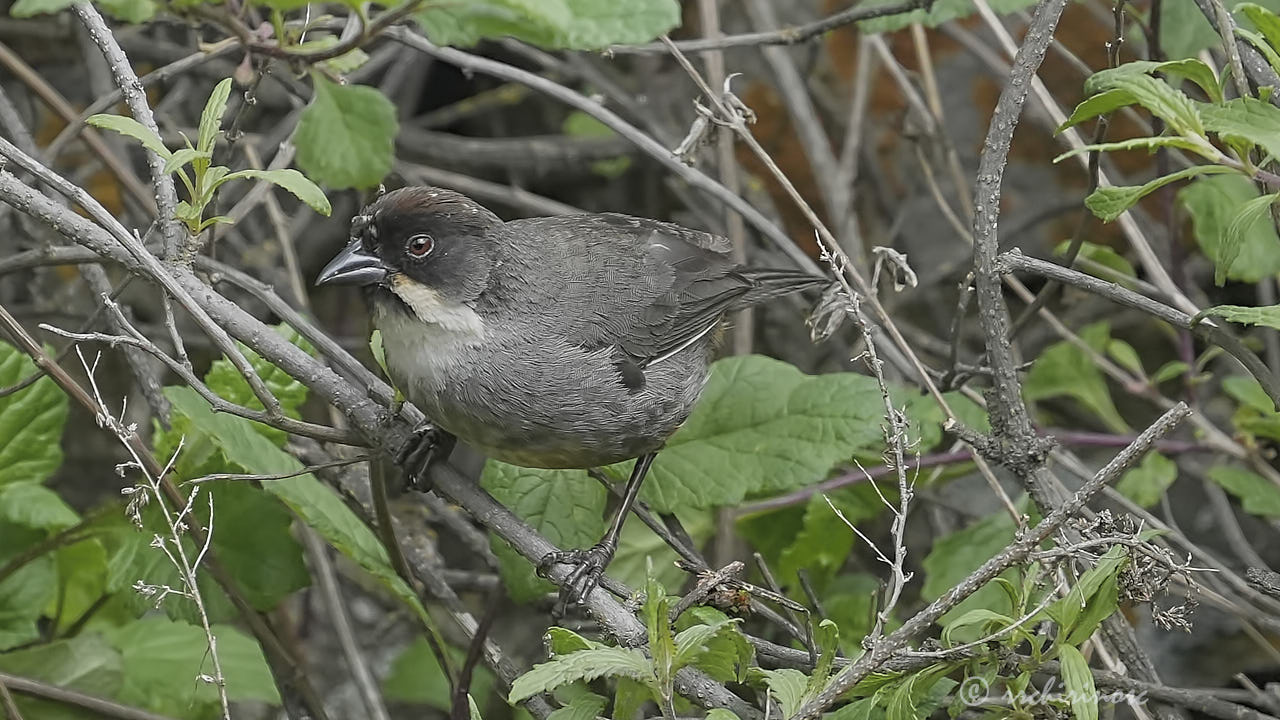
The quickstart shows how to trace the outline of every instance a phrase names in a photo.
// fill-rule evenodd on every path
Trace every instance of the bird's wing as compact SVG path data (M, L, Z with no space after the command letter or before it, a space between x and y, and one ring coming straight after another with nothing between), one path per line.
M538 222L537 232L545 237L549 232L561 236L558 246L578 255L560 266L575 268L573 276L555 284L564 294L551 302L578 310L563 328L570 341L592 350L612 346L620 351L620 371L626 378L628 362L639 368L658 362L706 336L729 309L759 285L739 270L729 257L730 243L723 237L684 228L674 224L616 214L601 214L564 219L548 218L515 222L511 225Z

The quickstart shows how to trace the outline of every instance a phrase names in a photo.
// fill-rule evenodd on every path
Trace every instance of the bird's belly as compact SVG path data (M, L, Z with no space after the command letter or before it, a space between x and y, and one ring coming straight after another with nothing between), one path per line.
M388 340L396 332L383 330L388 368L398 387L438 425L490 457L516 465L546 468L585 468L612 464L657 450L687 417L706 380L705 348L691 348L646 370L646 386L637 393L626 390L607 351L592 352L548 339L486 337L485 342L467 342L441 332L418 332L418 341Z

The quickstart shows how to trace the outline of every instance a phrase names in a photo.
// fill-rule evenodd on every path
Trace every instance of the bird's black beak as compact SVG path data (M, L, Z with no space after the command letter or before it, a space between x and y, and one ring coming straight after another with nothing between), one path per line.
M316 280L315 285L334 284L370 285L384 281L387 275L387 268L378 257L365 251L361 242L357 239L352 241L321 271Z

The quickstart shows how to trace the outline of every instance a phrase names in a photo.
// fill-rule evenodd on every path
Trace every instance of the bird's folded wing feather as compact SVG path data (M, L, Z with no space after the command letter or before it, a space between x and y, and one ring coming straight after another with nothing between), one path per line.
M541 218L510 223L515 230L527 224L537 224L527 236L560 235L560 242L546 243L544 247L559 247L576 256L546 263L545 267L572 268L569 276L547 284L559 288L558 294L545 300L562 308L578 308L578 313L556 313L565 323L561 329L570 341L589 349L616 347L639 367L658 362L706 335L733 305L756 287L756 282L738 272L729 257L730 244L725 238L658 221L612 214L573 217L571 226L560 218Z

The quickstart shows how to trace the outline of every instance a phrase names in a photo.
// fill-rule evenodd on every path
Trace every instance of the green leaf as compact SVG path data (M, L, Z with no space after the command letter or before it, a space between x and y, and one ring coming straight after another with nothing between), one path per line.
M1069 341L1061 341L1045 349L1033 363L1024 383L1024 395L1029 402L1067 396L1077 400L1101 420L1113 432L1127 432L1129 428L1115 408L1102 373L1084 350ZM1079 332L1080 338L1096 350L1103 350L1109 338L1109 323L1104 321L1089 325Z
M800 670L789 668L760 671L764 678L770 694L781 704L783 717L792 717L804 702L805 692L808 680L808 676Z
M71 639L55 641L0 655L0 670L51 685L105 698L115 697L122 685L124 672L120 656L101 636L89 632ZM22 717L45 720L58 720L87 717L84 713L68 714L64 706L51 701L29 700L24 696L14 692Z
M10 11L11 16L17 18L26 18L41 14L49 14L56 13L71 6L75 0L18 0L13 5Z
M7 521L27 528L46 530L59 530L76 524L79 520L77 513L55 492L40 484L27 482L0 485L0 521Z
M722 708L713 708L708 710L704 720L740 720L739 716L732 711Z
M1263 477L1251 471L1236 467L1226 466L1216 466L1207 471L1208 477L1238 498L1243 509L1251 514L1272 518L1280 518L1280 487Z
M1085 121L1097 116L1110 113L1120 108L1134 104L1136 100L1131 93L1125 90L1115 89L1094 94L1078 104L1066 121L1055 130L1055 134L1060 133Z
M640 650L602 646L556 657L545 663L536 665L513 682L508 701L513 704L540 693L549 692L572 682L593 680L605 676L625 677L646 682L654 682L653 667L648 658Z
M920 593L925 600L932 601L946 592L1011 542L1014 537L1014 522L1005 511L1000 511L978 521L965 528L936 540L922 563L926 578ZM1005 595L995 584L988 584L944 615L941 623L944 627L976 608L985 608L1007 615L1013 611Z
M1273 70L1280 72L1280 54L1262 35L1245 29L1240 27L1236 27L1235 32L1238 36L1245 39L1261 53ZM1260 95L1266 89L1260 87Z
M44 615L44 609L54 600L57 586L56 562L53 555L45 554L24 564L0 583L0 651L40 638L35 622ZM0 565L4 565L7 561L27 548L45 539L46 532L8 522L0 522Z
M928 27L936 27L948 21L966 17L975 13L976 9L972 0L937 0L928 11L922 9L861 21L857 25L863 33L888 33L907 27L914 23L920 23ZM988 5L998 14L1009 13L1028 8L1035 3L1031 0L996 0ZM871 0L862 6L870 8L878 6L895 4L897 0Z
M197 678L203 674L213 674L207 639L202 627L151 616L105 632L107 639L120 654L124 671L124 682L116 698L122 702L178 717L190 715L190 705L211 705L217 702L216 687ZM218 656L225 680L228 697L234 701L256 701L279 705L280 699L261 650L255 641L236 628L224 625L213 625L211 629L217 641Z
M390 172L394 156L394 141L398 131L397 113L393 104L376 88L356 85L338 85L313 72L314 99L301 113L294 139L297 150L297 163L307 176L333 189L375 187Z
M1084 199L1086 207L1104 222L1110 222L1114 220L1144 197L1158 189L1173 182L1200 175L1221 174L1234 172L1231 168L1217 165L1201 165L1190 167L1155 179L1140 186L1118 186L1100 187Z
M1106 345L1107 353L1115 362L1139 377L1146 377L1138 352L1129 343L1118 339L1110 339Z
M1232 267L1239 256L1243 245L1247 237L1256 231L1256 227L1265 219L1274 229L1274 223L1271 222L1270 208L1280 197L1280 193L1260 196L1248 201L1236 211L1222 236L1218 249L1218 262L1215 266L1215 283L1221 285L1225 282L1228 268Z
M1089 638L1101 622L1111 615L1118 607L1117 576L1129 562L1127 550L1122 546L1113 546L1100 558L1095 566L1084 573L1068 593L1045 610L1045 614L1059 624L1058 644L1077 645Z
M1259 197L1258 190L1248 178L1237 173L1197 179L1178 192L1178 199L1186 207L1192 218L1195 238L1202 251L1219 268L1226 267L1226 278L1246 282L1257 282L1280 272L1280 239L1271 223L1259 223L1240 228L1241 232L1236 259L1229 265L1223 262L1224 239L1232 219L1243 205Z
M1063 160L1084 153L1095 152L1110 152L1141 149L1154 153L1158 148L1175 147L1198 153L1205 148L1204 144L1191 141L1179 136L1158 136L1135 138L1122 141L1087 145L1073 149L1054 158L1053 162L1057 163Z
M1241 404L1231 419L1238 432L1280 440L1280 416L1268 394L1254 378L1247 376L1232 376L1222 380L1223 390Z
M258 355L245 345L237 343L238 348L270 392L279 402L286 415L293 418L300 418L300 409L306 399L308 390L302 383ZM242 375L229 360L223 358L214 362L205 377L205 382L214 393L233 403L260 410L264 407ZM301 335L287 325L281 324L274 327L277 333L309 353L314 354L313 349ZM278 445L282 447L287 437L284 431L256 422L251 426Z
M1157 385L1185 374L1190 367L1184 361L1170 361L1161 366L1151 377L1151 381L1153 385Z
M490 494L558 547L565 548L587 547L599 540L605 529L603 514L607 490L581 470L542 470L523 468L491 460L485 465L480 484ZM518 602L529 602L554 589L550 583L537 577L531 564L495 536L492 543L500 562L500 573L510 596Z
M1085 241L1080 246L1077 256L1077 264L1082 259L1086 259L1106 270L1114 272L1100 271L1098 267L1090 267L1086 264L1081 269L1088 271L1097 276L1123 283L1136 276L1136 272L1132 264L1113 248ZM1072 241L1064 241L1054 248L1054 255L1065 258L1066 253Z
M1280 49L1280 17L1267 8L1255 3L1246 2L1235 5L1233 12L1243 14L1266 39L1273 48Z
M333 210L323 191L316 185L295 169L256 170L239 170L225 176L222 182L240 179L256 179L271 183L291 193L321 215L329 216Z
M565 119L562 129L565 134L570 136L591 138L612 137L616 135L614 131L595 118L581 111L573 111ZM592 171L606 178L612 179L624 174L631 164L631 158L624 156L612 159L598 160L592 164Z
M615 720L636 720L643 706L653 698L653 694L648 686L636 680L625 677L618 677L616 683L616 687L611 718Z
M584 50L603 49L610 45L647 42L679 25L679 4L673 0L634 0L621 4L613 0L475 0L471 2L433 5L418 12L415 17L431 40L437 44L470 46L485 38L512 37L547 48Z
M231 78L226 78L218 83L210 95L200 118L198 134L197 150L211 155L221 124L221 119L225 113L233 82Z
M107 568L107 557L105 548L99 541L91 538L60 547L53 552L57 569L58 595L46 609L45 614L56 622L55 631L61 634L68 630L86 614L102 597L105 591Z
M88 125L106 130L110 130L137 140L145 147L167 160L172 154L158 135L139 122L129 117L107 114L96 114L84 120Z
M1059 647L1059 659L1063 683L1068 693L1073 714L1076 720L1098 720L1099 714L1096 687L1087 662L1079 650L1069 644Z
M787 586L795 586L798 570L805 569L820 583L836 574L849 559L855 540L853 531L836 513L821 494L814 494L806 504L802 526L791 544L783 550L776 565L779 582ZM868 482L842 491L826 495L848 521L855 524L869 520L886 508L879 495ZM894 503L897 493L893 478L879 481L885 496Z
M448 680L425 637L418 635L395 659L382 683L382 690L387 700L425 705L447 713L452 706L452 696ZM494 677L488 669L481 665L474 669L470 691L473 695L483 698L494 697ZM446 647L445 652L459 667L464 663L465 652L452 647Z
M851 372L810 376L781 361L759 356L738 356L716 361L703 395L687 421L657 456L640 495L656 510L667 513L681 508L703 508L737 504L746 496L794 489L823 479L837 462L850 458L857 450L882 450L882 404L874 379Z
M1151 66L1130 64L1097 72L1086 81L1084 91L1087 96L1115 90L1127 93L1139 104L1166 123L1172 131L1179 135L1184 135L1189 140L1203 135L1205 128L1200 116L1202 106L1198 106L1182 92L1165 82L1145 74Z
M1177 465L1161 454L1153 451L1144 456L1140 464L1123 475L1116 486L1117 491L1124 495L1140 506L1147 508L1154 506L1177 478Z
M22 390L0 398L0 486L22 482L40 483L47 479L60 465L63 457L60 440L67 413L67 398L52 379L45 376ZM0 387L12 386L35 372L35 366L25 353L8 344L0 343Z
M732 620L718 610L707 607L694 607L680 616L677 626L685 626L675 637L677 649L677 666L692 664L720 682L744 682L754 657L754 647L740 631L737 620ZM689 624L693 620L698 624Z
M171 154L165 163L164 172L168 173L172 173L198 159L203 159L207 161L211 156L211 153L190 148L181 148Z
M663 706L674 696L673 683L674 675L678 667L676 663L677 649L671 629L669 603L665 590L657 580L650 576L646 583L646 592L641 614L645 621L656 690Z
M1204 317L1221 317L1232 322L1248 325L1256 325L1280 329L1280 305L1255 307L1228 305L1219 305L1204 310L1193 317L1193 323Z
M1223 140L1237 140L1255 144L1273 157L1280 157L1280 108L1254 98L1239 98L1220 104L1199 104L1199 110L1206 130L1217 133Z
M1221 45L1221 36L1199 10L1194 0L1164 0L1160 21L1161 44L1167 56L1171 58L1192 58L1203 50Z
M263 489L278 498L295 514L336 548L373 576L423 618L427 615L416 594L399 576L391 566L384 547L373 533L348 507L336 492L309 474L263 483ZM169 387L165 391L175 410L190 418L193 429L199 430L203 437L223 450L248 472L259 474L279 474L296 472L304 467L297 459L283 451L256 431L252 422L223 413L215 414L198 394L188 388Z
M152 0L97 0L96 4L118 20L134 24L140 24L152 19L157 11L157 4Z
M689 576L675 564L679 557L671 547L645 524L629 522L624 526L617 551L607 570L608 575L631 587L642 587L650 573L661 582L669 586L679 586ZM691 509L674 513L695 544L700 547L715 531L713 513L708 510Z
M601 714L608 702L607 698L588 692L584 692L573 698L567 705L554 711L549 715L547 720L595 720Z

